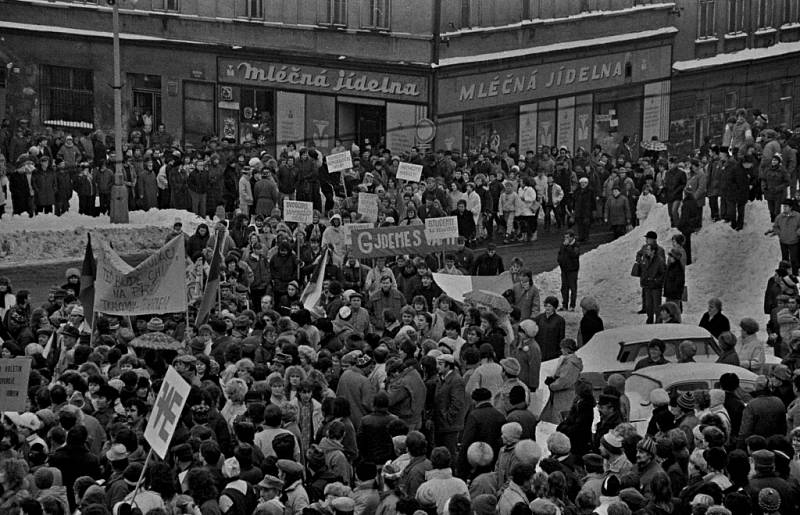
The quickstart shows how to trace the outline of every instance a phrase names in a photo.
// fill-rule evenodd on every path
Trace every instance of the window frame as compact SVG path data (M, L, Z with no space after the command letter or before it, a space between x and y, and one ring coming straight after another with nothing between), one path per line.
M265 7L264 0L245 0L245 12L243 16L244 17L251 20L265 20ZM260 12L254 13L253 10L253 6L257 4L258 6L258 11Z
M727 20L726 34L740 34L745 32L746 0L728 0L727 11L726 16Z
M171 12L180 12L181 5L180 4L180 0L159 0L153 2L154 6L153 9L158 11Z
M697 39L712 39L716 37L716 4L715 0L698 0L698 14Z
M392 0L362 0L364 8L367 12L367 18L362 26L369 29L391 31L392 11ZM376 16L376 11L383 13Z
M783 25L790 24L800 23L800 0L783 0Z
M767 29L775 28L775 0L757 0L756 30Z
M343 28L348 26L348 7L347 0L320 0L320 7L318 14L318 25L333 27L341 27ZM340 15L342 19L338 19Z
M40 64L40 81L42 120L57 120L94 124L94 70L86 68L78 68L56 65ZM71 102L53 102L53 94L57 91L65 92ZM58 114L53 114L54 106L57 107ZM85 74L79 81L78 73ZM81 112L76 116L70 116L76 112ZM89 89L78 87L87 85Z

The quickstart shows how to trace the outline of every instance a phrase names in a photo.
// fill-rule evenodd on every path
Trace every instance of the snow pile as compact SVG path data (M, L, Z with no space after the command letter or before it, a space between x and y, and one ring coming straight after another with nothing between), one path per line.
M93 217L77 214L77 197L73 197L70 211L59 217L52 214L41 214L34 217L6 215L0 222L0 242L3 248L8 248L8 254L0 259L0 267L35 263L58 262L74 259L83 259L88 232L107 240L121 255L147 253L161 247L176 220L182 220L184 233L193 234L199 224L207 221L187 211L174 209L141 211L130 211L129 224L112 224L108 215Z
M766 202L752 202L746 206L745 225L743 231L735 231L723 222L711 223L707 207L704 214L704 226L692 239L693 257L695 261L687 269L688 302L684 307L683 322L696 324L706 309L708 298L719 297L723 303L723 311L735 326L742 317L762 318L762 303L764 288L781 257L777 238L765 236L764 232L771 227ZM644 243L644 235L651 230L657 232L659 244L669 250L671 236L678 231L671 228L667 207L658 204L644 223L620 238L582 255L578 286L578 297L593 296L600 305L600 314L607 328L645 323L645 316L637 313L641 306L641 291L638 278L630 276L636 253ZM555 295L560 298L560 272L558 268L534 278L542 296ZM579 310L574 313L565 313L569 335L575 335L581 315Z

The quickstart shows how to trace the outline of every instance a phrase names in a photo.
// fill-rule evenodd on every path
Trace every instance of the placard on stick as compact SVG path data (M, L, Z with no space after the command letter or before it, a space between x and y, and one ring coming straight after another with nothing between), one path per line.
M373 222L377 220L378 216L378 194L360 192L358 199L358 213L362 215L364 219Z
M294 201L286 199L284 201L284 211L283 215L284 221L289 222L311 224L313 220L313 203L305 201Z
M343 171L352 168L353 166L351 155L349 151L328 155L326 161L329 173L333 173Z
M0 407L2 407L2 411L10 411L23 412L27 409L26 405L26 401L28 394L28 385L32 359L28 357L26 358L4 358L0 359Z
M423 165L414 164L405 162L400 162L397 169L396 178L399 180L404 180L414 182L420 182L423 169Z
M425 230L426 236L429 241L435 241L457 239L459 235L458 232L457 218L453 216L446 217L428 218L425 221Z
M190 386L171 365L167 372L155 402L144 433L145 438L153 450L162 459L164 460L190 391Z

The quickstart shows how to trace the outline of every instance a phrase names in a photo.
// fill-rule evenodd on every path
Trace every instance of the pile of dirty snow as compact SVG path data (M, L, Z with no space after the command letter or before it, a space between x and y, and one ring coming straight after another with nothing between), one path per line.
M182 220L184 233L193 234L198 224L208 222L187 211L174 209L141 211L130 211L128 224L112 224L108 215L93 217L77 214L77 197L73 196L70 211L59 217L52 214L41 214L34 217L5 215L0 222L0 267L36 263L57 262L83 258L88 232L109 242L119 254L138 254L150 252L161 247L176 220Z
M703 229L692 236L693 262L686 270L689 302L685 303L683 318L685 323L697 324L706 309L708 298L719 297L723 303L723 311L735 326L743 316L763 320L762 307L764 289L780 258L780 250L777 238L764 235L771 226L766 202L750 202L746 208L744 229L736 232L723 222L711 223L708 207L704 213ZM659 245L669 250L671 236L679 231L671 228L667 207L658 204L643 223L618 239L603 245L581 256L577 298L592 296L597 300L606 328L644 323L646 316L637 314L641 306L641 291L638 278L630 276L636 253L644 243L644 235L651 230L657 232ZM546 295L560 296L560 272L558 268L534 277L543 299ZM574 313L563 313L568 325L567 336L575 336L581 315L579 310Z

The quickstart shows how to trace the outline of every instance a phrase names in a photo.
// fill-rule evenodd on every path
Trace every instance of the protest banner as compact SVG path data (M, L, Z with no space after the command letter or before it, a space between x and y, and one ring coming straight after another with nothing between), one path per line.
M378 215L378 198L377 194L361 192L359 192L358 203L358 213L362 215L363 219L372 222L377 221Z
M494 293L501 295L506 291L513 288L513 278L511 273L507 271L497 276L474 276L464 275L460 276L441 273L432 273L434 282L440 287L445 294L459 302L463 302L466 294L473 291L482 290Z
M294 201L286 199L284 200L283 209L284 221L300 223L311 224L313 220L313 203L305 201Z
M116 315L135 315L186 312L187 307L184 237L175 238L133 269L104 241L100 247L95 284L95 293L94 308L95 312Z
M165 459L172 438L179 421L180 416L189 394L190 386L171 365L166 374L156 399L145 430L144 436L151 448L161 459Z
M397 180L404 180L412 182L420 182L423 169L423 165L419 165L405 162L400 162L397 169L396 176Z
M28 386L32 360L29 356L24 358L0 358L0 407L2 407L2 411L10 411L23 412L27 410L26 402L28 395Z
M458 237L458 232L457 217L453 216L444 217L428 218L425 221L425 233L429 241L450 240L456 240Z
M333 173L343 171L352 168L353 166L351 155L349 151L328 155L326 161L329 173Z
M357 258L364 258L385 257L403 254L416 254L421 255L459 249L459 245L453 241L446 240L436 241L429 241L425 234L425 227L421 225L413 226L388 227L369 229L361 229L351 230L353 244L351 254Z
M345 235L345 245L350 246L352 245L352 231L356 230L365 229L370 229L374 228L374 223L370 222L364 222L362 223L353 223L345 224L343 227Z

